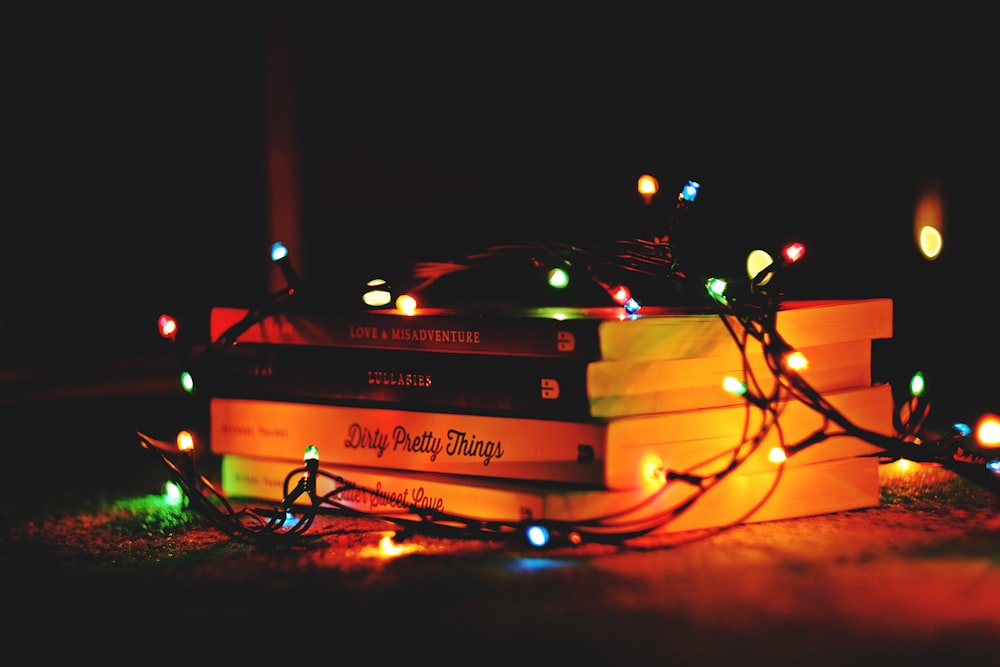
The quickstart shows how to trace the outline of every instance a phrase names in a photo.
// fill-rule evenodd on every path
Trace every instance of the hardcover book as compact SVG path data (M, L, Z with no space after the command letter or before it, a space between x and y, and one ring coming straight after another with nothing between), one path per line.
M463 354L495 354L505 356L535 356L595 360L678 359L731 355L734 343L723 317L710 308L645 308L631 316L619 308L544 308L476 313L424 309L408 315L394 309L335 313L277 313L241 331L238 340L247 343L289 344L372 349L417 350ZM851 300L805 300L784 302L776 315L776 328L791 346L801 348L860 339L871 340L892 337L892 299L885 298ZM216 307L210 313L210 335L214 341L248 315L248 309ZM725 316L732 328L739 330L739 322L731 316Z
M763 354L749 346L746 358L733 343L726 354L706 357L605 361L538 357L439 353L305 345L243 343L216 349L199 370L199 383L211 396L334 403L373 407L388 406L430 411L584 421L642 414L744 404L745 399L722 388L727 375L744 380L750 372L760 392L771 393L777 381ZM872 341L859 339L801 348L809 366L796 372L817 391L824 392L871 384Z
M515 483L510 481L321 464L321 469L336 474L351 486L346 487L325 476L317 477L317 491L320 496L342 488L332 499L356 511L417 521L429 516L447 514L485 522L557 521L574 523L595 534L610 536L642 531L650 534L721 527L734 524L794 518L877 506L879 502L878 460L874 458L854 456L790 467L775 466L754 472L735 471L705 491L683 482L664 483L655 489L605 490L572 488L550 484ZM228 497L281 502L286 479L297 464L229 453L221 458L221 486ZM308 503L305 495L296 502Z
M788 468L826 460L871 455L879 450L860 437L831 428L830 437L795 452L795 444L830 427L823 415L798 400L779 401L770 411L747 405L715 407L584 422L352 406L237 398L213 398L210 402L210 448L218 455L234 454L296 463L309 445L316 445L323 463L468 476L567 483L614 489L649 488L661 483L667 473L710 475L738 460L743 472L770 468L770 449L779 446L789 451ZM826 401L859 428L885 435L892 432L893 396L888 383L825 393Z

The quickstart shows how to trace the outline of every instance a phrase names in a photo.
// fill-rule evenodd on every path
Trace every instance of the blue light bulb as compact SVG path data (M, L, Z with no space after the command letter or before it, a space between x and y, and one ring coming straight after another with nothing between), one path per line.
M683 188L679 197L688 202L694 201L697 195L700 184L695 181L689 181Z
M271 259L276 262L288 256L288 250L286 246L280 242L275 242L271 248Z
M542 547L546 545L550 538L549 531L543 526L533 525L528 527L525 533L528 542L533 546L538 547Z

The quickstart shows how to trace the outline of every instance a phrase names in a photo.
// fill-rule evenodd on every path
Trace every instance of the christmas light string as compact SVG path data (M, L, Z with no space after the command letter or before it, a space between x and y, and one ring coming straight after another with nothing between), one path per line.
M302 467L291 469L285 477L282 502L272 507L236 507L206 477L195 472L195 455L188 446L185 452L140 432L140 443L161 459L193 508L226 535L257 544L289 544L317 536L309 530L319 514L345 514L382 520L408 531L485 538L513 537L540 546L556 543L605 542L621 543L660 529L675 520L756 452L771 433L776 433L773 485L739 517L714 529L698 532L706 537L747 521L768 499L779 483L787 459L815 444L836 437L855 437L877 446L881 461L904 459L940 466L1000 494L1000 453L978 445L972 428L958 424L942 435L925 433L922 429L930 409L919 372L910 383L911 396L893 410L894 435L886 435L856 426L804 380L788 360L796 353L775 328L782 295L773 289L776 276L801 260L805 248L799 244L787 245L778 261L766 259L746 280L694 279L681 269L670 246L670 228L649 239L633 239L585 248L569 244L533 242L496 246L454 262L414 264L410 289L399 295L414 300L444 277L476 269L484 263L522 262L523 268L548 269L549 278L563 271L565 281L583 280L632 315L642 307L625 284L631 278L651 279L664 289L660 295L647 290L655 303L692 295L713 306L743 358L742 378L728 378L730 390L744 396L746 407L743 438L724 455L692 465L686 470L656 470L659 486L630 508L573 522L525 519L516 521L468 516L401 503L389 494L351 482L348 478L321 466L320 451L310 444ZM305 284L292 267L285 247L275 242L271 256L286 278L287 287L271 294L202 350L204 356L235 344L246 330L301 300ZM806 405L822 417L822 426L798 442L786 443L780 425L780 412L793 400ZM394 511L373 512L356 509L342 499L353 493L394 505ZM748 343L757 342L765 359L769 383L757 378L748 360ZM646 509L677 485L685 485L690 494L653 513ZM678 196L674 224L686 213L698 190L691 181ZM176 342L178 325L166 314L158 320L162 337ZM752 415L759 414L760 424L752 433ZM189 376L184 389L195 394Z

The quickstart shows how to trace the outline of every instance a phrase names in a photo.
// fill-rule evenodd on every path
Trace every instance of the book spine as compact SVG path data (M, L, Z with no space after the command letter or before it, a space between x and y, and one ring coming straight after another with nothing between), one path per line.
M211 351L200 370L199 383L210 395L288 401L303 401L501 416L578 421L744 404L744 398L722 390L726 376L743 377L748 368L754 374L761 391L768 394L778 383L761 353L743 358L734 350L729 356L694 359L627 361L596 361L378 350L355 350L329 347L243 343ZM871 341L860 340L805 349L811 365L799 375L819 392L871 385Z
M730 354L735 344L728 328L713 309L650 308L625 318L621 308L540 308L515 313L478 315L430 312L406 315L393 311L345 312L336 315L316 313L277 313L247 327L238 327L240 342L474 354L617 360L706 357ZM889 338L892 334L892 300L883 298L858 300L786 301L776 316L777 330L793 347L807 347L851 340ZM210 332L212 341L237 324L248 314L247 309L216 307L210 312ZM742 325L729 315L727 323L738 331Z
M605 427L601 424L498 417L245 399L217 398L210 399L210 449L217 454L240 454L289 461L301 461L306 446L317 445L322 463L364 466L509 479L540 480L600 486L604 483Z
M687 485L674 484L657 491L633 490L625 491L568 489L550 485L516 484L373 469L321 466L322 470L342 478L348 485L322 475L317 480L317 491L321 496L345 489L331 497L354 510L375 515L387 515L418 521L435 512L486 522L556 521L578 524L595 533L612 535L647 529L650 534L711 528L733 524L785 519L877 506L879 502L878 462L874 459L855 457L796 467L742 474L735 472L704 493ZM289 463L238 455L225 455L221 463L221 488L228 497L280 502L286 478L296 467Z
M585 421L592 420L586 380L587 364L586 360L572 360L376 350L356 350L328 347L239 343L231 347L215 349L202 361L199 385L215 396L322 402L377 407L387 406L462 413Z
M270 316L242 330L238 338L239 342L336 347L379 350L423 351L463 354L545 357L568 359L596 359L601 355L598 333L601 319L592 318L520 317L441 315L396 315L379 312L348 312L336 316L298 313L281 313ZM248 314L246 309L215 307L210 312L210 333L213 341Z

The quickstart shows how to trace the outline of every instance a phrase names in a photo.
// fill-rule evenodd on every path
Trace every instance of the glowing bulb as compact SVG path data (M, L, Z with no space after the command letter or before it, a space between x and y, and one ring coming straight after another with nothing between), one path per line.
M624 286L619 286L609 289L609 293L613 300L620 305L625 305L631 298L631 292Z
M682 200L690 202L695 200L701 184L695 181L689 181L680 192L678 198Z
M980 417L976 426L976 440L981 446L989 448L1000 447L1000 418L996 415L987 413Z
M403 553L403 549L394 543L392 535L384 535L379 542L379 550L383 556L395 556Z
M183 452L192 451L194 448L194 440L192 434L185 430L181 430L176 437L176 442L178 450Z
M711 296L716 300L723 304L728 303L724 295L728 285L724 279L712 278L706 282L706 286Z
M271 260L277 262L288 256L288 249L282 242L274 242L271 247Z
M772 463L779 464L785 462L787 459L787 455L785 451L782 447L776 446L771 449L768 454L768 458Z
M417 307L417 302L415 298L408 294L403 294L398 297L395 302L396 308L406 315L413 315Z
M773 265L773 259L770 254L763 250L758 249L750 252L747 258L746 266L749 279L756 279L759 274ZM769 281L773 274L769 272L757 281L757 285L764 285Z
M790 264L799 261L805 253L805 247L802 243L796 242L786 245L782 253L785 259L786 263Z
M731 376L726 376L723 381L723 388L728 392L732 394L742 396L746 394L747 390L746 384L739 380Z
M548 530L544 526L534 525L528 527L525 533L526 537L530 545L537 547L543 547L549 542L550 534Z
M317 446L313 445L310 445L306 447L304 454L304 461L315 460L319 460L319 455Z
M930 226L923 226L919 233L919 244L920 250L924 257L929 260L935 260L939 255L943 246L943 239L940 231L934 227Z
M184 494L182 488L172 481L169 481L164 484L162 497L165 503L171 506L178 506L182 504L184 499Z
M934 261L940 254L943 247L943 232L945 224L945 205L939 188L934 184L928 184L920 195L915 209L913 222L914 240L925 259Z
M189 394L195 394L195 384L192 375L187 371L180 372L179 382L182 389Z
M647 205L651 203L653 197L658 191L658 182L656 178L648 174L643 174L638 178L637 188L644 201Z
M175 338L178 330L178 324L174 318L166 314L162 314L158 319L158 328L161 336L171 340Z
M368 281L366 286L370 288L363 294L363 302L367 305L373 307L379 307L387 305L391 302L391 293L388 288L385 280L376 278Z
M912 396L920 396L923 392L925 388L925 383L923 373L918 370L911 378L909 386L909 389Z
M893 465L900 471L905 471L909 469L914 466L913 462L907 459L898 459Z
M809 363L807 358L800 351L793 351L786 354L784 358L784 363L785 367L791 370L798 371L803 370L808 367Z
M548 283L551 287L559 289L564 288L569 284L569 276L566 271L560 268L553 268L548 273Z
M650 483L648 482L663 483L666 479L666 470L665 465L661 457L653 453L649 453L642 458L639 466L640 478L640 482Z

